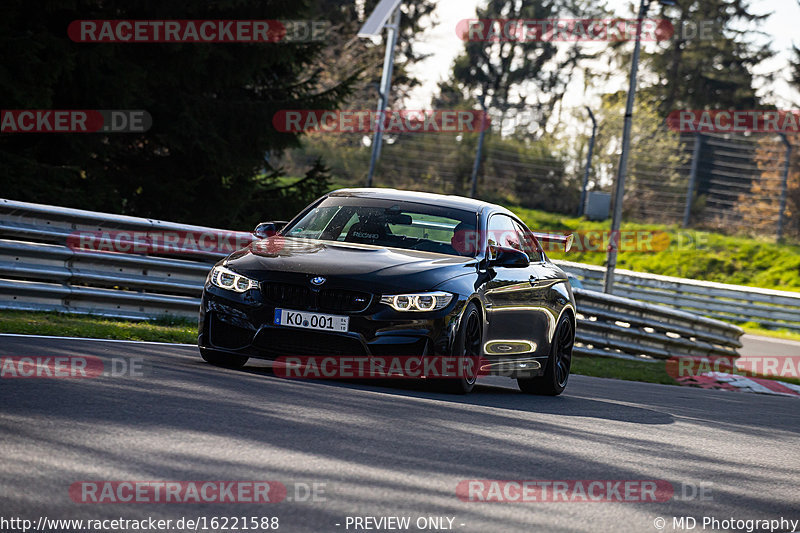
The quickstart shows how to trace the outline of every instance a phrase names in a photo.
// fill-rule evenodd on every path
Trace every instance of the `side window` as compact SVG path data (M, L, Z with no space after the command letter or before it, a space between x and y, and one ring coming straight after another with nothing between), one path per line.
M522 250L528 255L530 262L539 262L543 261L543 253L534 235L526 228L518 222L514 221L514 224L519 234L522 245Z
M489 219L488 230L488 242L489 246L497 246L522 250L522 246L519 233L516 228L514 220L507 216L503 215L494 215Z

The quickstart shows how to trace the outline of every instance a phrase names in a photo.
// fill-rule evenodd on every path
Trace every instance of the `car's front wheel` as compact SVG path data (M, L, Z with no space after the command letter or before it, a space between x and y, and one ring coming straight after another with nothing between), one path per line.
M555 396L560 394L565 390L570 373L572 353L574 345L575 333L571 317L564 315L559 322L554 336L550 354L544 374L540 376L531 378L517 378L518 384L521 391L528 394L547 395Z
M208 349L204 348L200 348L201 357L207 362L213 365L222 367L235 369L243 367L247 362L249 358L245 356L240 356Z
M469 302L462 316L460 328L455 342L452 355L457 358L458 369L456 377L451 377L443 380L444 389L448 392L456 394L466 394L472 391L479 375L479 367L482 350L482 333L483 329L480 313L475 303Z

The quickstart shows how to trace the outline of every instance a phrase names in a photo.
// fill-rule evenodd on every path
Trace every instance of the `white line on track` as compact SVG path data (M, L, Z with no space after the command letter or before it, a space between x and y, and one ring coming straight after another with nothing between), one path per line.
M44 335L22 334L18 334L0 333L0 337L11 337L28 338L51 339L70 340L91 341L113 343L129 343L144 344L168 346L189 347L197 347L197 344L174 343L150 341L123 340L113 339L86 338L80 337L52 336Z

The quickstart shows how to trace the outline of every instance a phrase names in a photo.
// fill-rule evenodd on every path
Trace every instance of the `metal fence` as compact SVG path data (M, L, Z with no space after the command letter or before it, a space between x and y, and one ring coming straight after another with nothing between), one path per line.
M46 310L140 319L163 316L196 317L199 307L199 295L211 265L227 253L217 250L152 246L160 235L189 232L195 235L234 235L247 241L250 235L209 228L5 200L0 200L0 309ZM683 355L720 355L735 356L742 330L735 326L673 309L577 288L578 332L576 354L654 360ZM76 235L100 238L91 249L104 239L115 240L116 248L133 248L136 242L145 242L150 254L90 251L77 246Z
M713 133L697 134L670 132L665 124L638 124L631 149L624 202L625 220L676 224L719 231L800 238L800 135ZM544 150L541 144L527 147L493 132L487 139L477 185L477 196L491 201L566 213L578 212L587 157L587 137L575 134L574 144L560 150ZM463 195L470 194L470 179L477 143L476 134L463 136L404 134L390 136L383 151L373 185ZM318 136L276 161L291 175L302 175L317 158L323 158L337 184L363 186L371 148L361 144L360 139ZM606 120L599 128L589 174L589 190L610 193L619 158L617 145L622 126Z
M642 273L625 270L615 270L614 294L654 304L660 304L729 322L741 323L754 322L768 328L781 328L800 330L800 293L756 288ZM572 273L579 278L587 289L602 290L605 267L562 261L556 261L564 270Z

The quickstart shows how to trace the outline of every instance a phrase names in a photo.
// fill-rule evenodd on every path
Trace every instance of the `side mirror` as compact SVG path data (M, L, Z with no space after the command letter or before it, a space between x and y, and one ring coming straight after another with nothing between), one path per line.
M266 222L259 223L253 231L252 234L256 237L260 239L265 239L275 235L279 231L289 222L286 221L272 221Z
M548 250L561 251L549 245L555 244L562 246L565 252L569 252L572 246L574 238L574 234L556 234L540 233L534 232L535 237L542 243L548 245L544 247Z
M529 266L530 262L528 255L521 251L512 248L500 247L493 247L489 250L494 252L489 262L489 266L511 268L524 268Z

